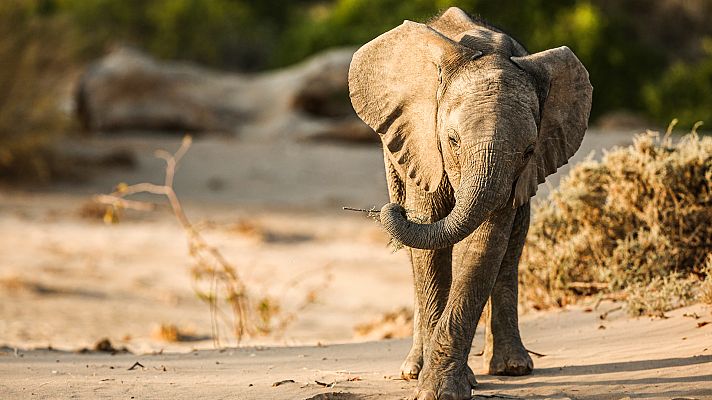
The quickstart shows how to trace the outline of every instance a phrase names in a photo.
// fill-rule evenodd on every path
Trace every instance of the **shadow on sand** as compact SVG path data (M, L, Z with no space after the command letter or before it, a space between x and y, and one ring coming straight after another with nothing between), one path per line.
M626 378L618 379L590 379L582 380L578 383L570 381L537 381L536 377L558 377L592 375L602 375L614 373L651 370L661 370L667 368L681 367L708 363L712 364L712 355L698 355L700 356L609 363L543 368L535 369L532 375L527 377L498 377L498 381L483 382L478 386L478 390L486 391L528 389L551 387L555 389L575 384L583 386L617 386L626 387L626 391L621 393L606 393L613 398L620 398L634 393L636 397L647 397L652 396L673 398L683 396L699 397L704 396L712 396L712 389L687 388L688 384L704 382L712 382L712 374L671 377L665 375L664 371L660 371L660 376L637 379ZM635 386L642 386L641 389L646 389L653 385L675 384L679 389L666 392L644 393L635 391ZM490 395L475 395L475 398L500 398L498 394ZM520 398L515 396L501 395L501 398ZM539 398L543 396L528 396L524 398ZM711 364L708 370L712 371Z

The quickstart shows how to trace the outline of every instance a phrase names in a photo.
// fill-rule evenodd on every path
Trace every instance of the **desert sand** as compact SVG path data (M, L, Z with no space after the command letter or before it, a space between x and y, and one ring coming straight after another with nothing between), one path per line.
M314 299L283 332L244 340L239 349L226 331L221 332L221 350L214 350L208 308L193 293L185 234L165 207L151 213L127 212L119 224L105 225L100 219L82 216L83 207L94 193L107 193L119 182L161 181L163 163L152 156L156 147L174 151L181 141L179 137L136 134L93 138L66 144L66 152L93 156L124 147L137 156L135 168L91 168L85 171L85 179L42 187L4 188L0 193L0 350L0 398L168 398L306 399L328 393L341 394L315 398L404 398L416 384L397 379L398 367L409 347L409 339L367 341L384 335L354 337L354 327L389 312L412 304L412 279L405 251L392 252L378 225L361 214L341 211L341 206L368 208L386 203L381 150L375 145L346 146L332 143L269 142L221 137L198 138L180 166L175 187L190 218L201 227L207 239L224 253L255 293L267 294L278 301L284 314L295 312L307 292L314 292ZM470 362L480 381L476 394L484 397L549 398L712 398L712 324L697 326L712 319L711 311L699 305L671 312L668 319L629 319L622 310L599 318L607 310L616 310L620 305L604 301L595 311L590 304L548 312L531 312L522 316L522 336L530 350L546 355L535 359L536 373L526 378L505 378L482 375L481 331L476 338ZM574 162L599 149L630 142L630 135L589 132ZM126 347L131 353L76 353L103 338L108 338L116 348ZM181 341L168 341L156 333L161 325L176 326L182 334ZM539 198L558 182L559 173L540 188Z
M16 351L6 348L0 354L0 388L4 398L123 398L304 399L402 399L414 389L416 383L400 380L397 373L401 359L408 349L409 339L306 347L251 347L235 349L197 351L185 354L133 355L81 354L44 350ZM712 399L712 326L697 328L697 321L683 314L709 315L709 311L694 306L672 312L666 320L629 319L622 315L601 320L598 313L586 312L579 308L530 316L523 319L522 330L526 346L545 356L535 358L535 373L526 377L500 377L479 375L475 398L621 399L625 398L668 399L677 398ZM482 338L478 335L469 361L476 373L481 372L482 357L476 355Z

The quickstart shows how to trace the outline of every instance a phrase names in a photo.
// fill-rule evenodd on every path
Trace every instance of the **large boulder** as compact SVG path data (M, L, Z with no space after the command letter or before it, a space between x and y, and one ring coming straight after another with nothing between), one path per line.
M321 140L377 141L377 135L357 117L351 107L348 95L347 75L353 49L341 49L328 51L292 67L259 74L242 74L218 72L187 63L156 60L133 49L119 48L89 67L79 81L77 92L77 113L84 126L91 131L144 130L167 130L185 132L223 132L239 134L244 137L273 138L282 137Z

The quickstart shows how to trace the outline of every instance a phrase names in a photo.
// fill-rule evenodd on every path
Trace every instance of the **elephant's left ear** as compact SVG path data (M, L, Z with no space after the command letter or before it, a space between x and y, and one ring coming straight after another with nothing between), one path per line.
M592 88L587 70L571 50L564 46L529 55L510 58L513 62L532 75L539 90L542 101L540 126L534 152L528 164L518 178L514 191L514 208L524 204L536 193L538 185L544 182L546 177L568 162L569 159L579 148L588 125L592 99Z

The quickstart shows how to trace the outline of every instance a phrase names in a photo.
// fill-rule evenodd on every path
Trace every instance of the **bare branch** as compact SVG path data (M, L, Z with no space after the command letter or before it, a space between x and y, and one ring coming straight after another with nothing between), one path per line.
M119 184L112 194L94 196L96 201L116 209L132 209L144 211L153 210L156 204L126 199L128 196L143 193L165 196L174 214L187 236L189 253L193 260L193 287L198 297L209 305L211 316L211 328L215 347L220 347L220 321L231 328L238 343L247 335L255 335L285 330L288 324L295 320L298 312L310 304L314 303L314 293L322 288L328 281L308 293L304 302L298 306L296 311L285 315L272 325L266 325L269 321L260 320L258 309L267 298L258 303L248 294L247 287L240 277L236 267L228 261L218 249L207 242L193 223L188 218L173 187L175 173L179 162L191 146L192 140L189 136L185 136L179 149L173 154L163 150L158 150L153 154L166 162L164 184L160 185L146 182L131 185ZM230 316L219 306L224 301L232 311ZM199 286L208 286L208 291L204 292Z

